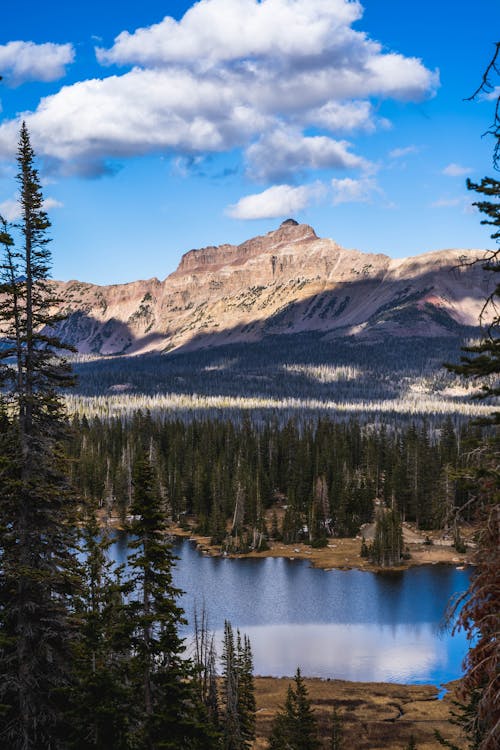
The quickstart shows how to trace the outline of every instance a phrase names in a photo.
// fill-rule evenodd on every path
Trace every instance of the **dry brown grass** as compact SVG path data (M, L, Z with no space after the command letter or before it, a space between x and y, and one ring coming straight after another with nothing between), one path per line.
M269 550L261 552L252 552L244 554L231 554L230 557L238 558L247 557L283 557L291 559L307 559L315 567L325 569L349 569L353 568L370 571L377 571L381 569L360 556L361 538L329 538L327 547L315 549L309 545L301 543L287 544L280 542L269 542ZM445 563L460 565L467 564L470 560L470 554L458 554L449 542L444 544L436 533L433 545L428 546L423 543L427 532L418 534L413 532L411 539L421 539L417 542L408 540L408 546L411 556L409 560L405 561L398 569L406 569L414 565ZM210 544L210 537L203 537L178 527L171 527L171 534L189 537L196 541L200 550L206 554L213 555L221 555L220 547Z
M460 745L463 740L457 727L450 723L451 698L449 694L442 700L437 700L437 689L432 686L412 686L383 683L357 683L338 680L323 680L306 677L305 681L324 742L324 749L328 748L328 740L332 711L335 706L343 718L346 750L404 750L412 733L419 750L437 750L441 747L434 737L434 729L438 730L448 739ZM257 716L257 737L252 750L264 750L268 745L267 740L273 719L285 699L289 678L256 677Z

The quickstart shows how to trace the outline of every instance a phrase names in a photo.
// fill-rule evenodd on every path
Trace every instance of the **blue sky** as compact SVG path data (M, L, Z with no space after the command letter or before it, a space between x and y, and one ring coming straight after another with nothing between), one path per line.
M476 180L492 172L492 141L481 137L493 117L493 101L463 102L478 84L500 34L499 0L402 2L397 0L204 0L197 3L148 0L137 2L36 3L28 0L15 10L13 3L3 10L0 31L0 72L5 77L0 89L0 214L15 218L15 147L21 118L26 119L38 158L52 227L55 278L114 283L155 276L162 278L175 269L182 253L195 246L235 242L272 230L288 216L312 225L321 237L331 237L343 245L399 257L447 247L488 247L491 243L465 187L466 176Z

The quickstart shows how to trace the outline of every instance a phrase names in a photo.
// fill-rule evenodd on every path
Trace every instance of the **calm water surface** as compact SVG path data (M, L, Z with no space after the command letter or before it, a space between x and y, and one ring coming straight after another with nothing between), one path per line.
M443 626L444 611L450 598L467 588L470 570L457 571L454 566L438 565L413 568L407 571L378 574L358 571L326 571L312 568L307 561L278 558L244 559L213 558L201 555L193 543L183 540L175 543L175 552L178 557L174 575L174 583L185 592L180 602L190 622L195 606L199 609L204 605L208 614L210 628L216 632L216 641L220 643L225 618L251 638L256 674L291 676L299 665L305 675L364 681L383 681L439 684L459 677L467 645L462 633L454 637ZM115 559L122 560L126 550L124 538L114 546ZM189 638L192 630L190 623L182 632Z

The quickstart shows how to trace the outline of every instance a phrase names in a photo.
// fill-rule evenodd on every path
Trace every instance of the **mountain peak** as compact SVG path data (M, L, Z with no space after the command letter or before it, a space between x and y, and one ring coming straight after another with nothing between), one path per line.
M239 245L226 244L195 249L189 251L183 255L175 275L187 272L191 273L197 270L208 269L213 270L224 265L237 265L246 261L251 257L276 250L280 245L317 240L318 238L313 228L306 224L300 224L293 219L287 219L275 230L270 231L265 235L255 237L244 242Z
M462 260L482 257L481 251L448 250L411 258L394 260L385 255L343 248L333 240L318 238L313 228L287 218L276 229L237 245L227 244L191 250L184 255L177 270L160 283L157 279L101 288L76 282L60 284L57 296L62 299L61 310L69 315L57 331L62 339L75 345L80 352L104 355L164 351L181 347L198 348L261 340L268 336L313 332L315 336L321 336L326 345L335 338L347 336L363 340L380 340L387 336L447 336L468 335L477 322L488 292L489 277L480 264L464 265Z

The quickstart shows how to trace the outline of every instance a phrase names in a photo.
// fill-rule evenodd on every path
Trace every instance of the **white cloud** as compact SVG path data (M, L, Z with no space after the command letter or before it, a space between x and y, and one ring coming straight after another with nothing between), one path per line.
M264 136L260 140L249 147L246 152L250 173L259 180L280 180L294 173L306 169L343 169L366 168L370 166L368 162L348 150L350 145L345 141L337 141L325 136L304 136L298 131L287 129L278 129Z
M44 199L43 206L44 210L48 212L54 209L61 208L65 205L60 201L56 199L51 197L48 197Z
M404 147L396 148L390 151L389 154L390 158L394 159L398 159L408 155L417 153L420 149L415 145L411 145Z
M496 101L500 96L500 86L495 86L491 91L487 92L482 92L481 94L481 98L485 100L491 101L492 100Z
M0 215L8 222L13 222L18 220L22 215L21 207L19 201L15 198L11 198L0 203ZM49 211L55 208L59 208L63 207L63 203L51 197L44 198L43 207L45 211Z
M20 207L19 202L15 199L8 199L0 203L0 215L5 221L10 222L17 220L21 215Z
M202 0L192 6L179 21L169 17L150 27L120 34L111 48L96 50L101 62L136 66L124 73L65 86L55 95L42 99L35 113L24 113L37 153L61 171L93 175L106 170L106 160L156 152L190 155L247 147L256 142L254 154L264 153L266 140L261 134L294 130L300 154L290 169L316 168L316 162L359 166L362 159L348 151L347 143L324 138L325 156L320 158L319 142L304 133L306 126L339 134L359 129L369 131L387 123L378 119L370 101L372 97L420 100L434 93L439 76L427 69L419 59L384 53L382 46L351 26L362 14L361 3L344 0ZM14 153L19 121L4 122L0 127L0 156Z
M66 66L74 61L74 47L70 44L56 44L52 43L36 44L30 41L12 41L0 46L0 69L8 85L17 86L27 81L38 81L47 82L59 79L66 74Z
M459 177L470 174L473 171L471 167L466 167L455 163L451 163L442 170L442 174L453 177Z
M382 117L377 120L374 114L372 103L364 100L343 102L332 100L317 108L309 111L304 114L304 121L324 128L333 132L349 132L357 130L363 130L369 132L373 132L377 125L386 126L387 122Z
M377 184L376 180L370 177L358 179L345 178L343 179L333 179L331 184L334 192L333 202L335 205L343 203L362 202L369 202L376 193L381 194L382 190Z
M340 47L339 54L350 42L350 38L362 38L363 34L350 30L350 25L362 16L360 3L341 0L230 0L203 0L194 4L179 22L168 16L159 23L146 28L140 28L131 34L125 30L118 36L111 50L99 48L95 51L101 63L136 64L147 66L171 65L180 63L205 67L247 58L256 59L270 56L305 59L317 57L333 47Z
M249 195L242 198L234 205L228 207L226 212L230 217L238 219L251 219L274 218L297 213L305 208L312 200L323 192L322 186L318 184L295 187L285 184L271 187L261 193Z
M37 154L59 162L62 173L74 171L90 175L105 171L105 158L120 158L153 152L167 151L184 153L217 152L237 146L249 139L269 122L263 115L235 99L232 89L209 79L199 80L187 70L165 71L135 69L124 75L86 81L62 88L58 94L43 99L33 115L24 115ZM11 121L0 125L0 152L14 153L19 123Z

